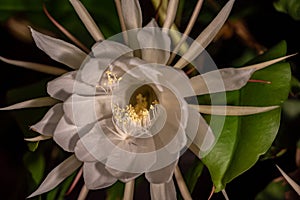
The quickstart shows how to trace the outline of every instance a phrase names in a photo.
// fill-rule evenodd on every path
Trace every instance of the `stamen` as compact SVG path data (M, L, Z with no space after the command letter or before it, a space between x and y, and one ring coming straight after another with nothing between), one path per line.
M120 77L118 78L116 74L111 71L107 70L105 73L107 80L108 81L106 81L101 85L102 84L96 85L96 88L100 88L100 89L104 90L104 92L108 94L109 93L111 93L113 89L119 86L119 83L122 79L122 77Z
M140 93L136 95L136 104L134 105L130 104L122 108L118 105L113 105L113 122L117 130L116 136L120 137L121 139L126 140L132 136L137 137L144 135L149 135L150 137L149 129L151 125L157 114L157 107L155 106L159 102L156 100L152 101L151 105L148 105L148 99Z

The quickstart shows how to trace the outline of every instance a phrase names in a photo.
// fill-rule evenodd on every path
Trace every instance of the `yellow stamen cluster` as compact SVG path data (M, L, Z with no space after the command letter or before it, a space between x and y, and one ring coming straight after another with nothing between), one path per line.
M107 82L106 80L103 84L103 86L99 85L97 87L101 88L106 92L108 93L112 91L114 87L118 86L119 83L122 78L123 77L119 77L119 79L116 74L111 71L107 70L105 73L107 77Z
M119 82L122 78L123 77L118 78L117 75L112 72L108 70L107 72L106 70L107 80L108 78L107 85L114 85L114 84Z
M138 94L136 97L136 103L134 106L130 104L128 105L124 108L120 108L119 106L115 105L113 111L114 109L114 116L115 122L119 129L128 134L133 134L133 132L137 131L141 131L141 133L147 129L151 124L151 118L155 117L155 109L154 105L159 102L158 101L154 101L149 107L148 105L147 98L142 95L143 94Z

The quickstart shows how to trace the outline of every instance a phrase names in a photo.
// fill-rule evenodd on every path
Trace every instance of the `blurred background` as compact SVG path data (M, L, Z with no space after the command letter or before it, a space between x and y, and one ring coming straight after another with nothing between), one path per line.
M241 66L256 56L266 51L283 40L287 43L287 54L299 53L300 41L300 0L237 0L229 19L213 42L207 49L211 56L219 67ZM282 118L278 135L273 145L267 154L260 159L255 166L228 184L226 191L231 199L300 199L280 178L280 174L273 164L278 164L296 180L300 183L300 154L298 149L300 136L300 66L299 55L295 55L290 61L293 76L289 98L283 106ZM24 199L51 169L67 157L53 141L42 141L40 146L36 149L37 144L29 144L23 140L24 136L29 137L35 134L28 129L30 125L38 121L47 109L33 109L29 110L10 112L0 111L0 199ZM66 67L52 60L35 46L30 35L28 25L42 32L64 40L69 41L51 22L45 14L42 7L44 4L53 17L87 46L90 47L94 42L82 25L73 9L67 0L0 0L0 56L18 60L29 61L57 66L63 68ZM46 83L55 77L0 62L0 107L35 97L46 96ZM100 1L94 0L81 0L106 36L108 37L120 32L120 27L115 7L113 0ZM195 38L212 19L226 1L206 0L190 37ZM179 10L177 14L176 24L183 33L197 0L180 0ZM192 194L194 199L207 199L212 186L208 170L204 168L203 172ZM140 4L143 12L144 24L157 17L157 12L152 5L151 0L141 0ZM71 178L68 184L50 195L45 195L36 199L54 199L67 190L70 184ZM106 199L106 190L91 191L87 199ZM81 179L77 187L68 195L61 197L67 199L76 199L83 183ZM144 198L144 191L148 190L146 185L141 184L141 190L137 190L136 199ZM212 199L223 199L223 195L215 194Z

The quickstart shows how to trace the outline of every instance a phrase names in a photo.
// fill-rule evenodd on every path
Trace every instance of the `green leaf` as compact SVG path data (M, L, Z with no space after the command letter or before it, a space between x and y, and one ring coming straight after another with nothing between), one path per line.
M192 193L195 187L198 180L198 179L202 173L204 165L199 159L195 159L194 163L185 175L185 179L188 187L191 193Z
M49 200L63 200L65 199L65 195L67 191L72 183L77 173L77 171L75 172L61 183L60 185L46 194L46 199Z
M123 197L124 190L125 186L125 184L119 181L117 181L114 185L107 189L107 195L106 200L121 200Z
M25 165L28 170L31 174L32 177L36 184L39 184L42 180L45 169L45 159L42 153L41 152L37 152L31 153L33 152L28 152L24 155L23 160Z
M292 18L296 20L300 20L300 1L298 0L279 0L273 3L273 4L275 8L277 11L289 14Z
M274 181L267 185L267 186L264 190L259 193L258 194L255 199L256 200L280 200L285 199L285 193L288 189L288 186L281 181L275 182Z
M29 142L27 143L28 149L32 152L36 151L38 147L39 143L39 141L37 142Z
M255 164L261 155L267 152L275 138L280 124L280 109L276 109L265 113L240 117L205 116L209 118L213 132L222 131L215 146L202 160L209 170L214 184L216 188L216 193L225 188L226 184L247 170ZM249 106L262 106L281 105L288 95L291 76L290 67L288 63L281 62L259 71L254 74L251 79L271 81L271 84L259 83L248 83L245 87L238 91L226 93L229 100L232 105ZM259 62L268 60L285 55L286 51L286 46L285 42L281 42L267 53L257 58L254 62ZM225 121L224 127L219 127L224 119Z

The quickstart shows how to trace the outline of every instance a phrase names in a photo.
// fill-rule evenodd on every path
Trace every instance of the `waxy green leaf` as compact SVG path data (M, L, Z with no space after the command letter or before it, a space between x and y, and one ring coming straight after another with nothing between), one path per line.
M224 117L218 116L206 116L207 119L210 119L210 126L214 132L221 131L220 137L212 150L202 159L203 163L207 166L211 174L212 180L216 188L216 193L225 188L226 184L247 170L255 164L261 155L265 153L270 147L277 134L280 122L280 108L268 112L252 115L239 117L231 116ZM281 105L288 95L291 76L290 67L288 63L282 62L273 65L265 69L255 72L251 79L271 81L271 84L261 83L248 83L242 90L227 93L228 103L237 106L266 106ZM271 50L255 60L254 63L268 60L285 55L286 51L286 46L285 42L281 42ZM221 120L225 120L224 126L220 127ZM204 97L202 101L206 99Z

